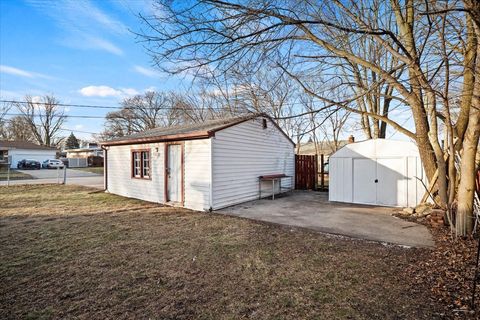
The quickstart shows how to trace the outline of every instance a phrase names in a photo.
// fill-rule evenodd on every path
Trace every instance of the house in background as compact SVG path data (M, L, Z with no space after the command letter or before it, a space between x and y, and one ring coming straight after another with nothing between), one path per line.
M22 141L10 141L0 140L0 160L4 162L10 163L10 168L16 168L18 162L24 159L32 160L36 160L42 162L48 159L55 159L58 150L52 147L42 146L30 142Z
M302 155L313 155L317 154L319 155L323 154L326 161L329 157L329 156L347 144L355 142L355 138L351 135L347 140L340 140L335 143L334 141L322 141L315 143L311 141L304 143L302 143L298 146L297 144L297 154Z
M73 168L78 167L87 167L92 166L94 167L103 166L103 160L104 153L102 148L96 143L87 142L81 146L83 147L72 149L65 149L63 152L64 159L62 159L67 161L69 167Z
M214 210L259 198L259 176L283 174L292 177L283 181L284 187L293 187L295 145L273 120L261 113L247 116L209 121L199 124L155 129L101 143L105 150L105 187L108 192L138 199L181 206L197 210ZM271 190L271 184L262 186L265 190ZM261 191L265 196L270 193Z
M91 156L98 157L103 157L103 150L99 147L96 147L92 148L85 148L67 149L65 150L66 156L66 158L87 158Z

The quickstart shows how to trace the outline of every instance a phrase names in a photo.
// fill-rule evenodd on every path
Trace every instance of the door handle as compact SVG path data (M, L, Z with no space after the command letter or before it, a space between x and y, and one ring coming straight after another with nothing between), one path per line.
M374 182L377 183L378 183L378 179L375 179Z

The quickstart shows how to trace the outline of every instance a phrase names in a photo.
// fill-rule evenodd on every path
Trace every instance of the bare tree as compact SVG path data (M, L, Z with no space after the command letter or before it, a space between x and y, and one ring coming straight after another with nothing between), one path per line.
M326 121L325 125L319 126L319 127L322 132L324 137L324 141L327 143L331 153L335 152L342 146L341 141L341 133L343 132L348 120L351 113L347 111L343 110L338 111L325 117Z
M109 112L106 116L105 130L101 135L101 139L106 140L115 137L119 137L165 125L173 124L172 119L168 116L171 112L171 101L168 95L164 93L152 92L147 92L144 94L124 99L121 104L121 108L119 111Z
M1 103L0 104L0 124L4 123L7 113L9 112L12 107L12 104L8 102L3 102Z
M15 116L5 121L3 128L0 132L2 139L11 140L23 141L27 141L34 142L35 140L34 136L32 132L28 121L22 116Z
M8 112L11 108L12 107L10 103L1 103L0 106L0 136L2 139L6 139L6 133L7 129L6 127L6 123L5 119Z
M50 146L54 146L61 142L63 138L59 136L62 125L66 122L66 117L64 113L64 109L59 106L59 101L53 96L46 95L38 99L35 99L30 96L25 96L25 103L17 103L15 104L17 108L22 114L22 118L30 130L36 142L41 145Z
M462 146L462 159L460 167L460 182L458 188L458 209L456 223L456 231L462 235L468 234L473 228L473 200L476 188L475 183L476 158L477 154L480 135L480 3L475 0L466 0L465 4L467 24L467 44L465 49L463 94L460 114L464 114L468 115L468 120L460 115L456 128L460 143Z
M285 1L255 1L237 2L206 0L191 4L157 1L164 11L164 15L143 18L150 30L142 35L150 49L157 65L167 71L176 73L194 69L201 74L206 70L222 74L229 73L235 65L247 64L251 66L275 66L287 74L307 93L324 102L326 107L339 108L386 124L416 141L427 177L431 180L436 176L437 204L446 209L449 203L449 183L445 152L441 144L441 122L448 121L441 111L445 108L444 89L446 68L453 69L449 76L456 77L456 88L450 87L448 101L453 101L459 83L463 85L457 120L451 119L455 128L456 148L463 153L457 199L459 203L456 231L460 236L471 232L473 195L472 180L478 140L478 76L478 21L479 3L473 0L424 2L411 0L381 1L377 0ZM391 113L380 110L378 99L383 99L384 109L391 99L407 107L413 118L414 132L392 118ZM338 81L339 76L341 84L350 86L348 99L340 99L319 88L318 82ZM357 42L368 41L366 48L380 50L383 60L374 52L363 53L358 51ZM449 59L458 58L465 68L445 64L445 51ZM442 32L442 19L446 21L453 33ZM370 108L358 106L362 100L371 104ZM353 86L362 90L352 90L351 82L358 75ZM438 43L445 43L447 50L441 50ZM377 13L369 13L373 7Z
M120 110L108 113L106 117L105 130L100 134L99 139L103 140L107 140L115 137L119 137L159 127L163 127L193 123L204 121L215 117L217 109L211 106L215 103L215 97L210 93L206 91L201 91L188 94L157 92L146 92L145 94L123 99Z

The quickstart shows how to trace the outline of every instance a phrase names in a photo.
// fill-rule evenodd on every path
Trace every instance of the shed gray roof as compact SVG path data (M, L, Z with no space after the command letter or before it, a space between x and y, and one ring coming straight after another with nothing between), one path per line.
M38 145L34 143L25 141L18 141L0 140L0 149L4 150L19 149L40 150L56 150L56 148L52 147Z
M157 128L138 133L101 142L101 144L106 146L111 145L120 145L140 143L155 142L165 141L186 140L207 138L213 136L215 132L254 118L263 117L270 119L270 117L262 113L254 113L235 117L211 120L200 123L186 125L166 127ZM278 129L286 136L286 135L279 127Z

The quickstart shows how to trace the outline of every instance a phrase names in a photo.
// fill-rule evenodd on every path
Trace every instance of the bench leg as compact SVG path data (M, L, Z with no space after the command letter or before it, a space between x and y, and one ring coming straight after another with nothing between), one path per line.
M261 181L259 178L259 201L261 198Z
M275 179L272 179L272 200L274 200L274 193L275 183Z

